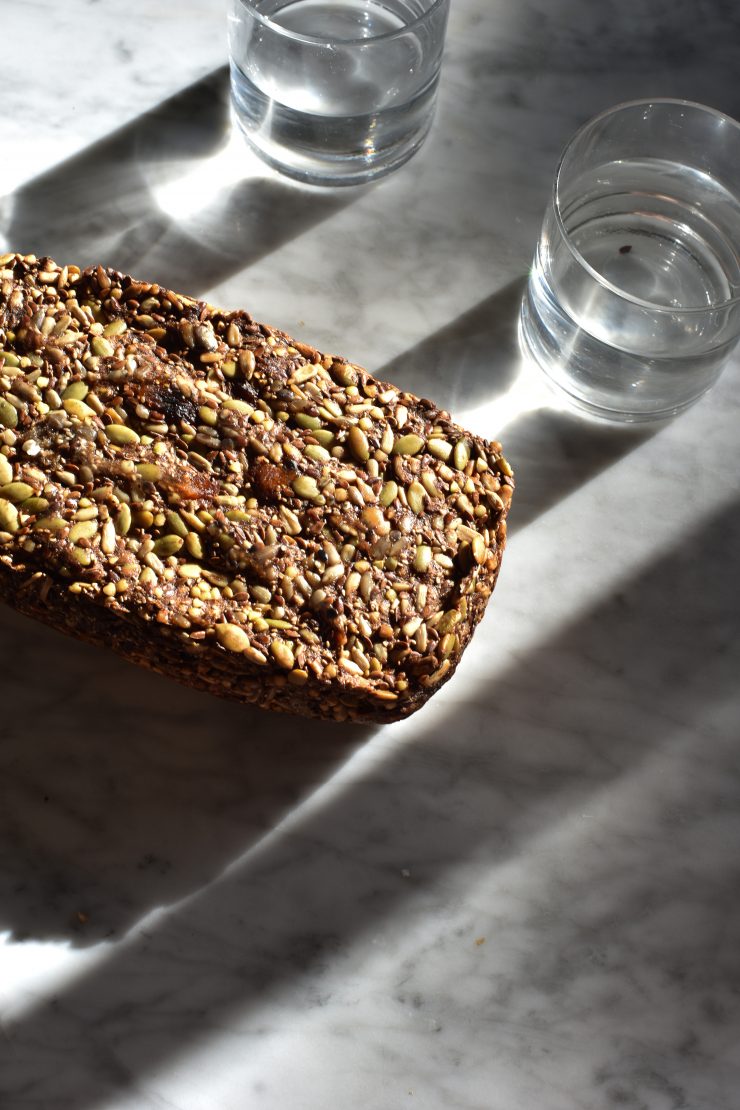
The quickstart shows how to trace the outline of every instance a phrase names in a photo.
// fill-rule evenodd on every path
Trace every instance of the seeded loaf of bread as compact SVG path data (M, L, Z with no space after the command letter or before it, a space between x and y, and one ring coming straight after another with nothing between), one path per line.
M194 687L270 708L342 720L391 721L415 711L452 675L494 588L504 546L513 474L498 445L466 433L435 405L376 379L358 366L305 345L239 311L227 311L102 267L85 270L30 256L0 255L0 598L24 613Z

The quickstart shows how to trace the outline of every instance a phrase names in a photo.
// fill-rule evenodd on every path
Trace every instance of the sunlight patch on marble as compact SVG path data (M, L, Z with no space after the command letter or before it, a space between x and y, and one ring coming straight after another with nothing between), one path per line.
M74 948L71 941L40 942L35 940L20 940L13 938L10 932L0 932L0 960L2 964L2 976L0 980L0 1038L3 1029L7 1035L12 1035L12 1025L39 1004L40 1000L64 991L81 976L89 974L110 957L112 946L104 942L86 949Z
M142 162L140 167L153 197L161 210L174 220L186 223L213 205L214 195L255 176L263 176L264 167L251 152L242 137L235 128L230 128L225 144L210 157L178 162Z
M490 438L503 440L506 451L505 437L507 429L523 417L533 414L542 409L551 408L560 410L565 407L553 394L543 375L531 371L529 367L522 366L510 388L505 392L492 398L489 402L478 404L468 410L462 408L459 415L461 421L469 424L472 430L478 431Z

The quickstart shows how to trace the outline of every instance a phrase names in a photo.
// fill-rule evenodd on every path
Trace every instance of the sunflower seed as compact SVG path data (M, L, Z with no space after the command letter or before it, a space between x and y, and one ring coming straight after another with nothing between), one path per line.
M363 431L357 425L353 425L350 429L347 438L347 442L351 452L359 462L363 463L369 459L370 453L369 445L367 437Z
M73 397L62 400L62 407L67 414L77 419L85 421L96 415L95 411L87 404L83 401Z
M420 514L424 511L425 492L424 488L418 481L413 481L406 490L406 495L409 507L416 516Z
M101 549L104 554L112 555L115 552L117 543L115 527L112 520L107 520L103 525L101 532Z
M291 670L294 666L295 662L295 657L292 647L285 641L277 637L270 643L270 649L271 653L281 667L287 670Z
M456 443L453 454L453 463L456 469L461 471L466 468L470 459L470 443L465 439L461 439Z

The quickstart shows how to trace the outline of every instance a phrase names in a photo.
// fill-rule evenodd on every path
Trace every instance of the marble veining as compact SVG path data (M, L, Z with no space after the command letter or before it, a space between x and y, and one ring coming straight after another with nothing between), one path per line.
M442 403L478 432L503 439L519 476L509 549L494 600L453 682L416 717L383 730L300 721L209 699L3 611L0 640L0 1108L58 1110L401 1110L736 1110L740 1088L740 595L737 578L740 521L738 356L710 395L673 423L634 430L591 423L566 410L518 355L515 315L560 147L578 124L609 103L646 95L686 96L739 116L740 11L727 1L588 4L587 0L454 0L436 124L420 154L397 174L368 188L322 192L293 185L264 168L230 132L222 0L132 7L121 0L28 0L3 12L4 39L13 46L4 68L0 242L73 262L103 261L253 313Z

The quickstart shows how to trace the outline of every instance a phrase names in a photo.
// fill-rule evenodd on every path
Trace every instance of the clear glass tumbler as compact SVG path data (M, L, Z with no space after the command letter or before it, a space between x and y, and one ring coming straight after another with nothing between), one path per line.
M251 147L271 166L297 179L321 185L355 185L387 173L404 163L422 144L433 118L450 0L232 0L229 21L232 97L236 118Z
M714 384L740 335L740 124L716 111L687 101L657 100L621 104L591 120L574 136L562 155L522 307L520 325L522 344L553 382L578 405L606 418L636 421L667 417L690 405Z

